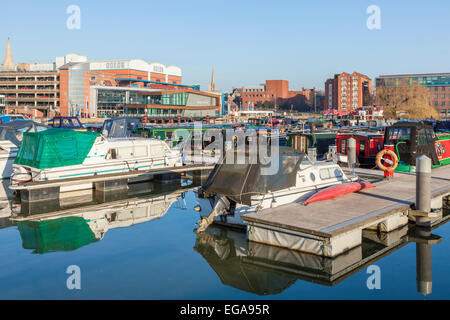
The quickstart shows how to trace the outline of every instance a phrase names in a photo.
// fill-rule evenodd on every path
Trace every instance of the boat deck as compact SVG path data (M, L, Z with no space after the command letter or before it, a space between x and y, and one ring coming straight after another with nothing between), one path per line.
M248 225L249 240L251 240L327 256L335 256L360 243L360 234L363 229L370 227L388 231L394 230L408 222L408 216L415 199L415 193L416 177L414 173L395 173L394 179L377 182L376 187L330 200L312 203L306 206L300 203L292 203L246 215L242 217ZM442 208L442 199L450 194L450 170L447 166L432 170L432 208ZM382 172L368 169L357 169L357 174L363 176L382 176Z

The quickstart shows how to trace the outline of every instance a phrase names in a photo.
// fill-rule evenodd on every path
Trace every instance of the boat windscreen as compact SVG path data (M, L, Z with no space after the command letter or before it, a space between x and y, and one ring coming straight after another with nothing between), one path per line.
M135 135L137 130L143 128L142 124L139 119L129 118L120 118L110 119L105 121L101 130L101 133L111 138L118 138L129 137Z
M46 130L50 127L37 123L33 121L19 120L21 121L14 121L4 125L0 125L0 140L7 140L11 142L17 146L20 146L23 138L23 133L28 132L38 132Z
M259 159L254 163L250 163L248 154L245 154L245 164L227 164L226 156L223 163L216 165L202 188L206 194L212 195L217 194L225 196L238 203L250 205L252 196L265 194L271 191L276 191L295 186L297 172L304 155L293 152L280 152L277 159L271 156L269 164L264 164ZM235 160L239 152L235 152ZM275 168L274 172L268 168Z

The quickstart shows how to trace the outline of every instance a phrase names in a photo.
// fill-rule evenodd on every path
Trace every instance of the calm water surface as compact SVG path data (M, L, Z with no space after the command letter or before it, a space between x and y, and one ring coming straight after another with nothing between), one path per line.
M159 189L152 194L125 200L116 197L96 199L97 203L112 199L108 205L88 203L84 209L70 209L68 204L50 204L45 208L63 207L58 216L38 221L9 222L7 206L2 211L0 221L0 299L295 299L448 299L450 295L450 279L448 272L450 265L450 224L444 224L424 236L430 238L442 238L441 242L431 246L432 292L425 296L418 292L416 281L416 245L417 233L410 227L403 228L388 237L371 232L365 234L363 245L336 259L332 260L282 249L247 242L243 232L216 226L208 228L207 232L197 236L194 230L200 215L192 209L196 204L195 193L190 190L185 191L170 187L163 195ZM70 265L79 265L81 272L81 290L69 290L65 284L70 275L65 272ZM367 268L371 265L379 266L381 273L381 290L369 290L367 286ZM24 212L40 212L38 208L18 208Z

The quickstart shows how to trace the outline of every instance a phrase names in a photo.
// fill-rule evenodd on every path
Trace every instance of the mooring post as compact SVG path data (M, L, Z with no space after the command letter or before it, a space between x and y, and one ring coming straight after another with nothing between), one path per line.
M432 276L431 253L431 244L426 243L422 243L416 242L416 270L417 290L425 296L431 294L432 290ZM430 231L426 230L417 230L417 235L420 237L426 238L430 237Z
M424 155L422 155L416 159L416 210L419 211L429 213L431 212L431 159ZM429 228L431 219L428 217L424 217L416 216L416 224L419 226L425 226Z
M355 177L356 157L356 139L352 138L349 138L348 141L348 150L347 154L348 162L348 166L352 171L352 177Z

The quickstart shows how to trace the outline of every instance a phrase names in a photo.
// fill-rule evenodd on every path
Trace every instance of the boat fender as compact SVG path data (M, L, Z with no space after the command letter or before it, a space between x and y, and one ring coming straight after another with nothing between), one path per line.
M398 157L393 150L383 149L377 154L375 163L380 170L387 172L393 172L397 167L399 162ZM393 160L383 158L386 155L390 156ZM383 164L382 161L389 164L390 165L389 167Z

